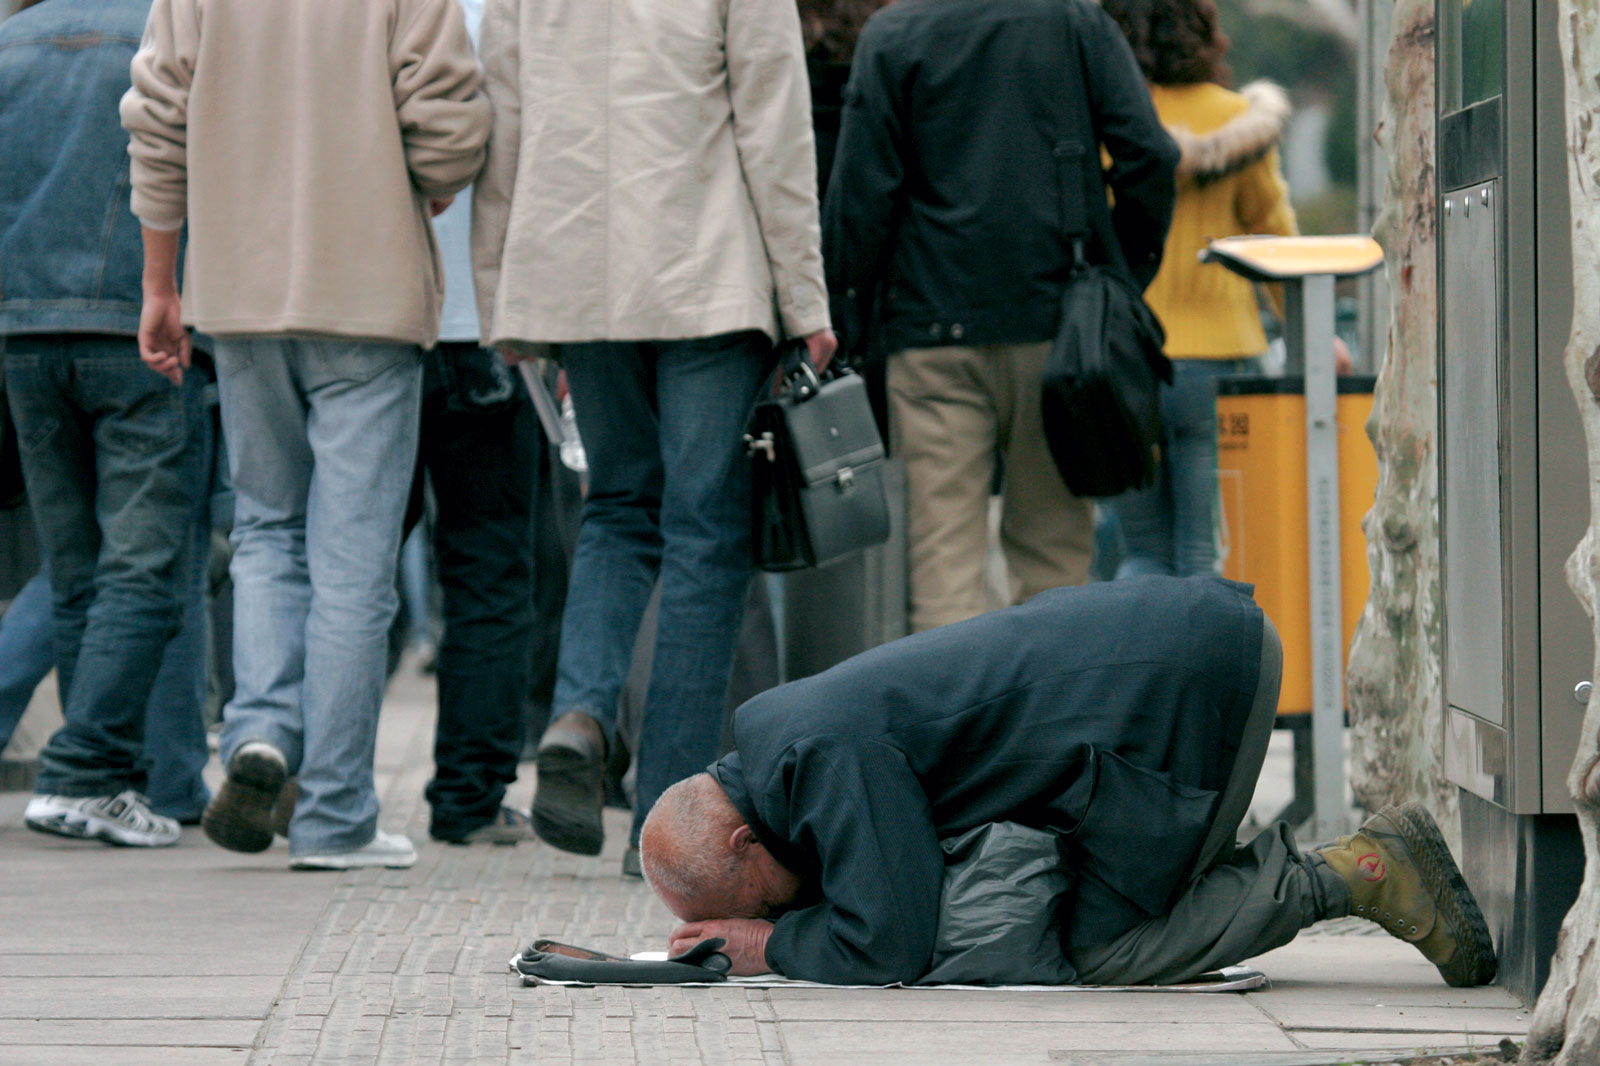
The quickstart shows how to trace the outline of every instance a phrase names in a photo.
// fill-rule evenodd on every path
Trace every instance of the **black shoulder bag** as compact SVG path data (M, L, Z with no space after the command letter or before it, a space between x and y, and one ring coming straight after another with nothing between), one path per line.
M889 519L883 479L885 451L862 378L837 361L819 376L802 341L786 344L779 369L780 391L757 402L744 440L752 463L753 540L756 566L768 571L788 571L817 566L888 539Z
M1093 217L1104 244L1115 245L1115 231L1110 219L1097 139L1090 144L1064 143L1055 150L1065 227L1072 263L1063 291L1057 332L1043 371L1041 397L1044 430L1050 453L1070 492L1079 497L1109 497L1154 483L1161 459L1160 384L1173 382L1173 366L1164 353L1165 333L1112 246L1104 250L1114 260L1110 266L1090 262L1086 250ZM1081 59L1076 77L1066 77L1076 130L1095 130L1086 99Z

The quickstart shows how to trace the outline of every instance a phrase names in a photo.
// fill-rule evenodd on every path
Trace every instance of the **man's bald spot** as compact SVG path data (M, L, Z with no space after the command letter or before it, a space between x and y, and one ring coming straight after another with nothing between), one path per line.
M641 863L646 880L674 913L687 921L721 916L738 892L740 860L729 843L734 832L746 823L713 777L703 772L671 786L658 799L641 830Z

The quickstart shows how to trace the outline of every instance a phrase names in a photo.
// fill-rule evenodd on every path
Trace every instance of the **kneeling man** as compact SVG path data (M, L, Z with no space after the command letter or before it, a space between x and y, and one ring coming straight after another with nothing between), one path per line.
M1433 822L1420 807L1388 808L1353 835L1307 855L1282 823L1240 848L1234 838L1252 796L1275 717L1282 660L1278 636L1245 587L1212 578L1151 578L1045 592L1026 604L888 644L826 672L758 695L736 712L734 752L663 794L642 831L645 877L682 924L671 936L674 952L710 936L724 937L735 974L767 973L837 984L914 982L929 971L936 943L944 865L940 841L991 822L1013 822L1055 833L1072 886L1060 915L1062 947L1082 984L1173 983L1281 946L1314 921L1351 914L1370 918L1418 947L1452 986L1485 983L1495 975L1494 951L1481 915Z

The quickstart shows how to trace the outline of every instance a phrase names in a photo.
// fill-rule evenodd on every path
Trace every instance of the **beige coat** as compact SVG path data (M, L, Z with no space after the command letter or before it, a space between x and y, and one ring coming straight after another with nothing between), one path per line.
M188 216L189 238L184 284L184 321L212 334L332 334L431 345L438 332L443 278L427 212L428 200L446 198L472 182L483 161L490 111L457 0L155 0L120 113L131 138L133 212L147 224L170 229Z
M480 43L494 119L487 166L474 192L474 267L484 339L497 343L695 338L748 329L803 336L829 326L821 257L809 91L795 0L487 0Z

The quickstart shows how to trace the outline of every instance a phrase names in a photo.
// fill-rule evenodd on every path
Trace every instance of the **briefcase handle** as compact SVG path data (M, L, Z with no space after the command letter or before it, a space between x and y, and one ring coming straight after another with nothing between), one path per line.
M819 392L824 382L855 373L848 363L838 356L831 360L826 370L819 373L811 359L808 346L803 339L795 338L784 341L779 350L779 392L792 392L795 402L803 402L812 398Z

